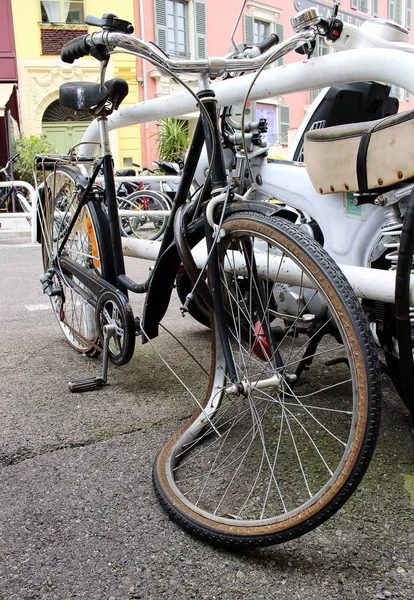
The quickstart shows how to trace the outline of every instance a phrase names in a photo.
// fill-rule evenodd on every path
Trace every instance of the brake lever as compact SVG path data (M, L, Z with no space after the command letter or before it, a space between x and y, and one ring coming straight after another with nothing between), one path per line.
M100 62L100 93L104 94L107 90L107 89L105 85L105 80L106 70L109 62L109 58L108 58Z
M132 24L125 20L119 18L115 15L111 13L105 13L102 18L94 17L96 16L88 15L85 19L85 23L88 25L98 27L108 31L119 32L128 34L132 34L134 32L134 28Z

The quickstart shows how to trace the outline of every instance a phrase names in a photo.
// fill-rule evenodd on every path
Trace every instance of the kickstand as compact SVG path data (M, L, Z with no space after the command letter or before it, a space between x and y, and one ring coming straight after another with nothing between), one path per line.
M117 328L115 324L106 324L103 328L104 339L102 361L102 369L101 376L79 379L68 383L69 389L72 393L79 392L83 392L97 389L106 385L107 381L108 364L109 354L109 342L111 337L115 335Z

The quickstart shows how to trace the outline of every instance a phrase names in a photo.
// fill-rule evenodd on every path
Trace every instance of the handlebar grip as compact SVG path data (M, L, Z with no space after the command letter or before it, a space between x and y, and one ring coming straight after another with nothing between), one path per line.
M72 63L77 59L89 54L90 52L90 47L87 41L88 35L84 35L75 38L64 45L61 51L61 61L68 63Z
M259 43L257 47L259 48L261 54L262 54L268 50L274 45L275 45L279 43L279 36L278 36L274 33L272 33L272 34L260 43Z

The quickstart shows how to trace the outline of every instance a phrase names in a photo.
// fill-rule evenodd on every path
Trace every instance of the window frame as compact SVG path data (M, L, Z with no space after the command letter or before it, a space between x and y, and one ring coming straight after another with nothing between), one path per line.
M205 0L180 0L187 5L186 39L186 56L198 58L202 59L207 57L207 25L206 4ZM154 0L154 16L155 42L164 52L168 53L168 39L167 6L167 0Z
M85 13L85 0L70 0L69 4L75 4L80 6L81 8L79 21L73 21L63 20L63 16L65 13L65 6L68 2L68 0L39 0L40 22L43 25L51 25L55 24L62 25L69 25L67 26L76 25L74 26L84 25ZM47 17L45 5L52 4L59 4L59 20L44 20L42 15L43 9ZM67 14L68 16L70 13L70 6Z
M254 18L253 21L253 44L257 45L266 39L270 34L270 30L271 22L263 20ZM262 29L265 31L261 32L261 30ZM257 26L257 31L255 30Z
M387 11L388 19L393 21L399 24L408 29L411 29L411 20L412 4L412 0L388 0Z
M359 12L374 16L379 16L379 0L351 0L351 8Z
M247 5L249 10L250 11L244 14L244 29L243 33L244 37L244 43L250 45L256 45L254 32L255 30L255 22L268 24L268 35L275 33L278 37L280 42L284 41L284 25L278 21L281 10L272 7L257 3L253 0L250 0ZM274 62L275 66L279 66L284 64L284 57L283 57Z
M187 0L166 0L167 16L167 53L172 56L185 57L190 57L189 46L188 31L189 27L188 4ZM179 49L182 42L180 42L178 34L182 33L184 38L184 51ZM174 25L173 29L169 25L169 16L173 17ZM177 10L178 6L183 7L183 16L179 15ZM184 22L184 28L180 30L178 26L181 18ZM172 4L173 11L172 15L168 10ZM173 40L170 37L170 31L174 32ZM174 51L171 50L171 45L174 45Z

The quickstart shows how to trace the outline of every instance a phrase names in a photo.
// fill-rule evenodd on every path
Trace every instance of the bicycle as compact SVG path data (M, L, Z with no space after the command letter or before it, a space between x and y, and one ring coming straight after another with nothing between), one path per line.
M4 209L8 212L15 212L18 208L23 212L32 212L32 208L31 204L23 193L20 191L11 183L9 188L4 195L0 197L0 210ZM14 156L10 157L5 166L6 167L0 169L0 175L4 175L6 181L11 182L13 181L10 175L9 169L14 160L18 158L19 154L15 154ZM32 219L28 218L28 222L30 223Z
M120 220L121 234L126 237L135 237L141 239L155 240L161 237L166 227L167 221L166 213L168 214L171 207L170 201L167 195L160 190L152 190L142 182L136 182L124 180L116 184L116 191L118 202L118 208L120 212ZM115 171L116 177L136 177L136 171L132 168L128 168ZM166 211L159 216L149 211ZM134 166L140 167L140 165L133 163Z
M88 354L103 353L103 376L72 382L71 391L95 389L106 383L108 357L117 367L127 363L133 355L136 336L152 346L169 305L177 273L184 270L192 286L181 309L184 315L195 292L201 296L208 307L211 331L211 368L205 372L202 391L199 379L192 390L172 365L168 367L195 403L195 414L162 449L154 464L153 481L158 498L170 516L190 532L210 542L230 546L261 546L283 542L308 532L330 517L352 495L369 464L378 430L380 403L379 367L369 329L359 301L337 266L319 245L293 225L277 217L275 207L235 193L227 176L220 145L217 109L209 79L230 72L255 70L286 52L286 42L274 46L274 37L255 48L257 56L251 58L251 48L235 57L193 61L169 59L155 47L132 36L132 25L109 14L100 19L89 17L85 21L104 30L71 41L62 49L62 60L70 62L89 53L101 62L101 84L109 58L114 49L129 51L150 61L177 80L177 73L196 72L199 78L199 117L155 263L148 280L137 284L126 275L108 131L108 115L119 106L129 91L126 82L117 78L100 85L87 82L63 84L59 93L62 104L76 110L90 109L99 122L102 154L96 159L68 161L58 157L38 157L41 168L54 167L46 179L43 198L39 202L44 270L41 281L66 339L77 351ZM210 161L206 186L189 202L191 185L205 141ZM128 298L129 292L146 294L142 318L134 318ZM104 173L104 189L94 183L102 165ZM292 47L306 42L306 36L296 33ZM298 302L290 303L293 292Z

